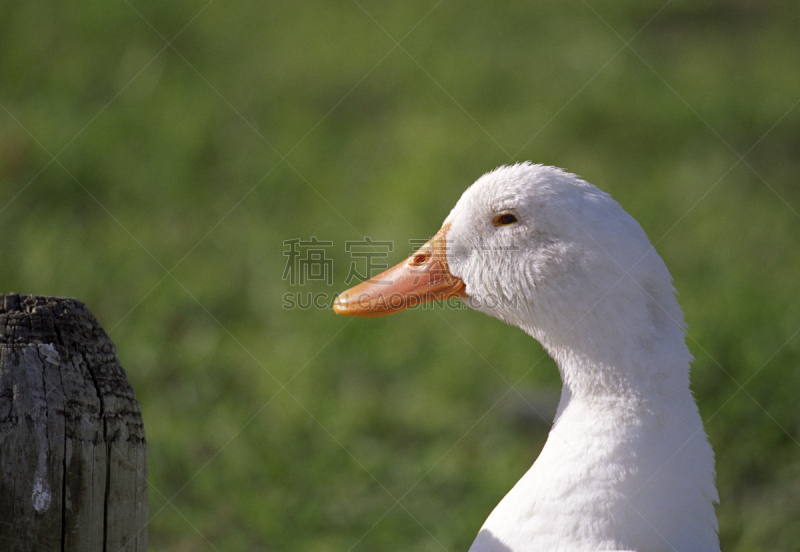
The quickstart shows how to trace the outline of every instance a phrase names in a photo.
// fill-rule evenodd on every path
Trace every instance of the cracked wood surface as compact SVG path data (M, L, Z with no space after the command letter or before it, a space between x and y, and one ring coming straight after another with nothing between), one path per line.
M140 407L118 361L115 346L87 308L75 299L15 294L0 294L0 550L145 552L146 548L147 500L147 474L146 445Z

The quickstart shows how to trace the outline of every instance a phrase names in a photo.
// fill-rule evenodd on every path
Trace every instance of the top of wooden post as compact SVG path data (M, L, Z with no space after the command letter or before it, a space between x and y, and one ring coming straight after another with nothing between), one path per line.
M81 301L72 298L10 293L0 295L0 343L9 345L31 343L33 339L46 343L59 343L68 348L97 343L112 352L116 353L113 343L90 312Z

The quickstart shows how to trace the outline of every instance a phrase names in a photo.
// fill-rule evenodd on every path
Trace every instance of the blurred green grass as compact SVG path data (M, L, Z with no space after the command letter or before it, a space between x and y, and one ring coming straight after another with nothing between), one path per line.
M673 273L690 326L688 342L696 358L691 380L717 457L721 543L726 551L800 550L800 412L797 407L800 347L800 187L800 4L781 1L458 3L415 0L407 2L98 2L6 2L0 22L0 212L2 290L79 297L110 332L143 409L149 445L150 493L149 550L466 550L487 514L535 458L547 429L521 420L519 393L557 393L559 381L552 361L522 332L466 309L425 309L379 320L350 320L319 309L283 309L285 293L332 295L343 289L350 261L343 244L367 236L396 243L388 263L409 253L408 241L433 235L464 188L483 172L503 163L526 159L562 166L607 190L640 221ZM333 286L319 280L296 286L283 279L286 239L332 240Z

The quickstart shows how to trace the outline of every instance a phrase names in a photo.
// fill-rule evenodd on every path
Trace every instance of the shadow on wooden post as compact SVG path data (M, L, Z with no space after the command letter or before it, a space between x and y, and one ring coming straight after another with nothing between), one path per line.
M140 408L116 355L116 347L86 307L76 299L14 294L0 295L0 550L144 552L147 546L147 470L146 445Z

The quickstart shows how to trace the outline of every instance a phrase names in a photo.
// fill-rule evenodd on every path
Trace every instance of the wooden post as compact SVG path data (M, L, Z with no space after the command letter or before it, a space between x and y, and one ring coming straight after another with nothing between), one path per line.
M0 293L0 551L67 551L146 552L147 476L146 445L140 408L116 355L116 347L87 308L76 299Z

